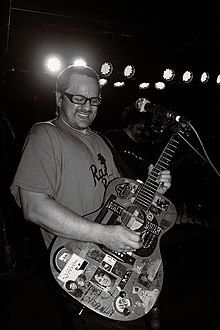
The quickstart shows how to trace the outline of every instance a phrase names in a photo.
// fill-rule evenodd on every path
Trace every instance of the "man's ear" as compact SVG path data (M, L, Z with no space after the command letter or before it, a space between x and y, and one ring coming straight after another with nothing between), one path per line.
M62 104L63 96L59 91L55 91L55 93L56 105L60 108Z

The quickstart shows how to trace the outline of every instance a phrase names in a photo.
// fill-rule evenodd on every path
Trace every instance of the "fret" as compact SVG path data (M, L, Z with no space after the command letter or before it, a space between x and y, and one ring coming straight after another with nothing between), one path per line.
M142 193L140 193L139 195L139 199L142 195L143 197L141 198L145 198L146 200L150 199L148 200L152 201L152 197L154 197L154 194L151 195L153 196L149 196Z
M167 150L169 150L173 151L173 150L177 149L178 145L177 143L177 145L169 144L168 143Z
M159 184L155 182L154 182L150 184L149 182L148 186L146 183L142 188L142 190L145 191L145 190L148 191L157 189Z
M164 157L161 157L163 158L159 161L163 164L161 165L165 164L166 166L166 167L170 164L170 160L168 159L164 159Z
M158 175L160 171L167 169L167 166L165 167L161 165L157 165L158 169Z
M165 159L170 161L170 159L174 156L172 155L167 155L166 153L160 157L162 158L160 159Z
M165 158L170 159L173 157L173 154L169 154L165 152L164 155L161 156L161 158Z
M154 193L158 188L158 185L153 185L155 186L147 186L143 189L140 191L140 193L143 192L147 194L149 192L150 194L150 192Z
M158 183L156 181L159 173L158 172L157 177L156 175L154 179L149 178L149 179L145 185L144 184L144 188L146 185L155 185Z
M139 190L135 199L138 203L139 204L148 207L150 206L154 198L156 193L159 186L159 184L157 181L158 176L161 171L167 169L174 155L179 144L179 140L178 142L174 137L175 133L173 135L167 144L157 162L146 181L141 187Z
M160 162L166 165L168 165L167 162L165 162L161 160L160 161Z
M148 179L150 182L152 179L156 180L160 171L157 169L156 173L155 170L153 173L151 172Z
M179 143L180 142L172 138L168 143L168 145L173 145L171 146L177 147L177 146ZM175 144L176 142L176 146Z
M151 204L151 202L146 202L146 204L144 200L139 201L138 199L134 201L136 202L135 203L141 206L142 207L148 208Z
M163 153L169 156L172 157L174 152L173 150L169 149L169 151L173 152L171 154L167 151L166 151Z
M158 188L159 183L154 181L150 183L149 183L142 188L143 190L147 190L147 191L151 189L153 189L153 190Z

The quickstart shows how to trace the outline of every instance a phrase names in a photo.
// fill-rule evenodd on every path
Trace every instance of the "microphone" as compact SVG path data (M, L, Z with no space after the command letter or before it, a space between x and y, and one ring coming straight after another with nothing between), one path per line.
M176 121L180 123L184 123L185 124L189 122L189 121L186 117L182 116L181 116L175 112L173 112L170 110L166 108L164 108L159 105L152 104L148 99L144 98L140 98L135 102L135 106L138 111L143 112L149 112L153 113L154 116L165 118L169 120Z

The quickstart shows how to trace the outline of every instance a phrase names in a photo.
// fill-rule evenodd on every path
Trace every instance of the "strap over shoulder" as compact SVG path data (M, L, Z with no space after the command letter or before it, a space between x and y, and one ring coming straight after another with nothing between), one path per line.
M114 147L110 140L102 133L96 131L97 134L103 139L110 149L113 155L114 160L117 168L121 176L124 177L132 179L135 179L130 168L129 167L121 157Z

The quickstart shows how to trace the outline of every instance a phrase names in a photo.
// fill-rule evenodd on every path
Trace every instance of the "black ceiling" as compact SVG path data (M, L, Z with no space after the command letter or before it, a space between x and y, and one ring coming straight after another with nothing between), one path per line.
M220 16L217 10L211 6L187 4L181 5L180 3L173 5L156 3L152 5L145 1L127 1L123 0L117 1L96 0L90 1L73 1L69 0L59 1L32 1L19 0L5 2L9 9L9 39L5 64L8 68L12 67L22 70L28 70L40 64L36 60L49 51L57 51L67 57L80 53L87 56L92 65L99 64L103 59L110 58L115 61L132 61L138 65L148 68L155 64L166 63L198 65L200 64L203 68L217 66L220 53L218 24Z

